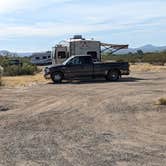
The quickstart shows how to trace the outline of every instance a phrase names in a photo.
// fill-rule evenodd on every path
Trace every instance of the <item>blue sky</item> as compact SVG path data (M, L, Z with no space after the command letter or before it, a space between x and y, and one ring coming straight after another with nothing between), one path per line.
M0 0L0 50L5 49L12 51L16 51L20 52L25 51L43 51L51 49L51 47L60 41L72 37L73 34L81 34L87 38L93 38L104 42L122 44L128 44L132 47L138 47L147 44L151 44L160 46L162 45L166 45L166 0L92 0L94 1L86 0Z

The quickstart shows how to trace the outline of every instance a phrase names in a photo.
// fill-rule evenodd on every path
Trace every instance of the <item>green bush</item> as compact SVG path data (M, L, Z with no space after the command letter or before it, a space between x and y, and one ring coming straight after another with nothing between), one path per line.
M23 66L18 66L14 65L5 67L4 70L4 75L7 76L15 76L19 75L17 76L22 75L33 75L38 71L36 66L29 64L23 64Z
M31 64L30 62L30 58L28 57L12 57L4 56L0 56L0 64L4 69L4 75L7 76L12 76L27 75L31 75L36 74L34 73L38 72L38 70L37 66ZM12 63L14 59L14 61L17 60L18 62L18 64L11 64L11 61Z
M38 71L37 66L36 66L29 64L23 64L22 68L21 69L21 73L19 74L24 75L32 75L36 73Z

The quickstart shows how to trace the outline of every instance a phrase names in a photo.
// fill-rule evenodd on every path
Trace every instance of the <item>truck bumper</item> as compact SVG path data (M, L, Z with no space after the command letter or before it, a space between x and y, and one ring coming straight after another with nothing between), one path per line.
M45 74L44 77L46 79L51 79L51 78L50 74Z

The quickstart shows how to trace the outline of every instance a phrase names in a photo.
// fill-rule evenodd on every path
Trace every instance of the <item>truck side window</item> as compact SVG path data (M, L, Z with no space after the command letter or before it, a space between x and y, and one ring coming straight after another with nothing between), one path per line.
M76 58L71 59L68 64L73 64L74 65L81 64L79 57L74 57Z
M87 56L83 56L85 57L79 57L81 65L82 64L91 64L92 62L92 61L91 57Z

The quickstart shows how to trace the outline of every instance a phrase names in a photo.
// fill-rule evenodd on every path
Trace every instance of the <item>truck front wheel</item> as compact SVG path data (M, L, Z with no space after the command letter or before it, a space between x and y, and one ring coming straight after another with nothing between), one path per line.
M54 83L61 83L63 78L63 74L60 72L56 72L51 74L51 78Z
M106 77L107 80L110 81L115 81L119 80L120 76L119 71L117 70L111 70L113 71L109 71Z

